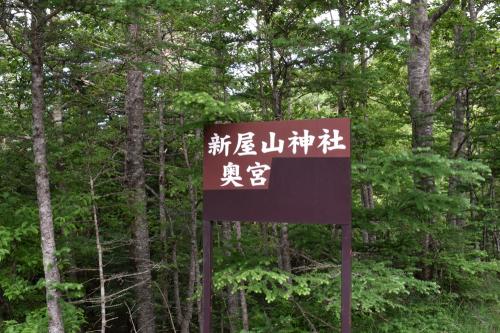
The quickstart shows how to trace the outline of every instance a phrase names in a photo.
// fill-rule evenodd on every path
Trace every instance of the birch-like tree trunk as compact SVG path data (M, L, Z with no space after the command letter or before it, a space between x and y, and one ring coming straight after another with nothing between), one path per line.
M31 84L33 147L35 171L35 178L39 215L42 255L46 288L46 297L48 320L48 332L53 333L64 333L64 327L60 303L61 295L55 286L61 282L59 270L57 265L55 237L52 210L49 175L47 159L46 143L44 121L45 106L44 91L44 58L46 29L51 20L55 18L63 7L49 11L41 3L37 2L32 4L23 3L26 7L13 8L2 6L0 14L0 25L13 47L17 49L29 60L31 72ZM29 26L20 28L27 42L28 43L18 42L13 37L14 26L10 20L16 10L22 11L24 16L29 11L30 19Z
M43 9L37 7L36 19L33 19L31 24L30 39L32 52L30 61L32 78L31 86L32 100L33 132L33 145L35 168L35 173L41 236L41 242L46 289L46 295L49 323L48 329L50 333L57 333L64 332L63 320L60 305L60 295L55 286L61 282L56 255L56 245L54 231L49 176L47 160L46 143L44 124L45 103L44 96L43 58L44 48L44 27L38 24L46 17Z
M454 0L448 0L429 18L427 0L412 0L410 8L410 38L409 42L410 46L410 52L408 62L408 71L410 106L410 113L412 124L412 146L415 152L424 148L431 149L433 141L433 118L434 110L432 99L430 80L430 69L431 33L433 24L447 11L452 4ZM434 181L433 177L421 174L416 174L415 179L416 187L420 190L426 192L432 192L434 189ZM423 249L425 253L430 252L433 241L430 234L424 236ZM422 271L424 279L429 279L431 275L430 267L424 266ZM432 218L427 222L433 223Z
M432 102L430 79L430 53L431 49L430 40L432 28L433 24L447 11L452 4L454 0L448 0L429 17L426 0L412 0L410 10L410 51L408 63L409 94L410 98L410 112L412 124L412 146L414 149L423 148L431 148L433 139L433 120L434 108ZM433 178L421 176L418 180L418 186L423 190L427 191L433 189Z

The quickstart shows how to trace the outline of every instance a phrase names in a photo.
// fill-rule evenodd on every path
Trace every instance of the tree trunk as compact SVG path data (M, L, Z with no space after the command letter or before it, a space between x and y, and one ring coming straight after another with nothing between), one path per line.
M149 333L155 332L155 319L151 286L151 270L149 228L146 216L145 172L143 158L144 136L144 79L142 71L135 69L130 69L127 74L127 87L125 107L128 119L127 147L126 162L127 184L129 191L129 197L130 209L133 215L132 231L133 235L133 253L137 274L135 291L138 308L137 328L140 332ZM129 32L133 40L137 39L138 27L135 23L129 26Z
M192 220L190 228L191 240L190 263L187 294L186 297L187 298L185 311L182 322L181 327L181 333L188 333L190 330L190 326L193 313L194 303L193 297L194 293L197 275L196 273L197 259L197 254L198 250L197 245L197 237L196 235L197 231L196 220ZM190 176L189 182L190 192L192 192L191 178Z
M158 197L159 211L160 233L160 238L162 249L165 254L165 257L168 250L167 238L168 230L167 220L166 201L166 190L165 169L166 157L164 131L164 103L163 99L160 99L158 109L159 117L158 115L159 129L159 172L158 176L159 190Z
M183 320L183 314L180 294L179 271L177 260L177 242L175 239L172 248L172 257L173 273L174 295L174 301L176 309L176 321L179 328L182 324ZM172 231L170 236L174 237Z
M452 126L452 130L450 136L450 146L449 155L451 159L462 158L465 156L466 143L465 122L465 116L468 100L468 90L464 88L455 93L455 104L452 110L453 121ZM457 58L463 57L464 48L463 33L463 25L456 25L454 28L454 33L455 53ZM458 195L460 183L458 178L453 176L449 178L448 191L448 195L451 196ZM456 226L464 226L464 219L451 212L446 216L449 223Z
M64 332L63 319L59 302L61 297L55 286L61 282L59 270L57 265L55 236L54 231L48 168L47 159L44 123L45 102L44 97L43 58L44 40L42 27L38 26L37 21L33 19L31 33L31 44L32 50L31 65L32 83L31 81L32 104L33 128L33 144L37 197L39 213L41 237L41 243L44 271L46 286L46 296L48 315L49 320L48 329L50 333L57 333Z
M248 307L247 304L245 290L240 290L239 294L240 298L241 311L242 321L243 330L245 331L249 331ZM242 254L243 254L243 250L241 244L242 231L241 228L241 222L236 222L235 225L236 228L237 244L238 251Z
M159 186L158 193L159 217L160 235L160 243L161 243L163 267L159 278L160 282L159 284L162 291L164 306L168 316L171 316L169 300L168 272L166 267L168 263L168 250L169 250L167 237L168 233L166 201L166 191L165 168L166 161L164 121L164 99L160 97L158 105L159 138L159 165L158 182ZM175 330L175 328L173 321L172 325Z
M281 270L283 270L283 263L282 250L280 244L280 235L278 232L278 223L272 223L272 227L274 239L276 240L276 252L278 268Z
M450 158L462 158L466 157L468 144L467 143L466 114L470 110L469 99L470 89L464 88L455 93L455 104L452 111L453 118L452 131L450 137ZM466 41L472 42L475 38L474 28L468 37L465 35L463 26L459 24L454 27L454 36L455 56L459 62L465 55ZM474 0L469 0L462 8L462 10L468 10L470 23L474 24L477 17L476 9ZM460 183L458 177L450 177L449 182L448 192L450 196L459 194L459 189ZM465 223L463 218L449 212L447 219L449 223L453 225L462 227ZM474 66L474 61L471 57L468 61L466 68L462 68L464 72L463 79L467 74L467 70ZM468 8L464 7L468 4Z
M365 209L374 209L373 190L371 183L365 183L361 185L361 198L362 204ZM362 230L362 234L363 242L364 244L368 244L373 242L377 239L375 235L370 235L370 234L367 230ZM374 221L370 221L371 224Z
M188 176L188 187L190 203L190 240L191 244L190 265L188 284L186 307L181 326L181 333L188 333L193 313L194 303L193 297L195 289L197 283L198 259L197 230L197 192L191 175ZM192 171L192 166L189 155L189 147L185 135L182 135L182 144L185 163L187 169ZM199 157L196 153L194 157L194 162L198 161ZM184 119L182 115L181 120L181 126L184 126ZM197 137L199 137L200 133L196 133Z
M346 62L347 54L348 50L346 38L341 38L339 48L340 57L341 57L339 64L339 81L340 85L338 95L338 114L341 116L345 116L346 110L346 96L345 81L347 69ZM347 26L347 5L346 0L339 0L338 5L339 22L340 26Z
M92 205L92 214L94 223L96 240L96 246L98 258L99 284L100 282L100 300L101 322L101 333L105 333L107 321L106 316L106 302L105 283L103 261L103 251L100 238L99 225L97 210L97 205L95 201L94 179L92 177L89 172L89 178L90 190Z
M373 196L373 187L371 182L366 182L361 184L361 201L364 208L368 210L371 210L375 208ZM368 123L368 116L366 112L368 105L368 92L366 87L362 87L362 95L360 103L361 108L363 108L365 112L364 117L364 121ZM363 77L366 75L367 66L365 49L365 45L362 43L360 54L361 69ZM376 241L376 236L363 229L362 234L363 243L366 244L372 243ZM358 15L363 15L362 7L358 7ZM369 220L371 221L368 222L374 224L378 222ZM370 4L365 4L368 6Z
M226 295L227 294L229 330L232 333L238 332L237 326L238 321L239 323L238 299L238 295L232 291L229 286L225 291ZM226 257L230 257L231 253L231 247L232 231L231 222L222 222L222 232L224 244L224 253Z
M412 124L412 147L415 153L419 153L419 149L431 149L433 141L433 115L434 111L432 102L430 80L430 41L432 26L434 23L452 4L453 0L449 0L444 4L429 19L427 4L427 0L412 0L410 10L410 18L409 22L410 26L410 51L408 63L409 97L410 95L410 113ZM419 173L415 175L415 181L417 189L426 192L430 192L434 191L434 181L433 177ZM424 253L428 253L433 245L434 241L429 233L424 236L423 247ZM425 279L431 279L431 269L428 265L424 265L421 276ZM433 219L431 218L426 222L433 223Z
M256 62L258 74L259 94L259 99L262 116L265 117L267 114L267 106L268 102L264 92L263 74L262 65L262 33L260 23L261 18L260 17L259 10L256 17L257 33L257 41Z
M408 64L409 89L410 103L410 112L412 123L412 146L415 151L419 148L430 148L432 144L433 126L433 120L431 98L430 75L430 28L428 20L427 5L426 0L412 0L410 11L410 52ZM433 178L421 175L416 175L415 180L417 188L426 192L430 192L434 189ZM425 255L430 251L431 241L431 234L425 234L423 242L423 249ZM422 277L425 279L431 279L431 268L427 265L422 266Z
M282 225L281 223L281 229L280 246L282 250L282 258L283 270L289 273L291 273L291 256L288 231L288 225L287 223L283 223Z
M271 21L271 17L272 13L266 12L265 11L264 16L265 28L269 30L271 35L266 36L267 40L269 60L269 65L271 85L272 101L271 105L273 113L274 118L277 120L283 120L282 103L282 97L280 93L281 91L279 84L280 78L278 74L278 70L275 58L275 51L273 43L274 37L271 26L269 27Z
M410 54L408 64L409 87L410 103L410 111L412 123L412 145L414 149L421 148L429 148L432 146L433 126L433 118L430 81L430 37L431 27L428 19L427 4L426 0L411 0L412 5L410 11ZM421 188L425 190L430 189L432 184L432 179L422 178L419 183Z

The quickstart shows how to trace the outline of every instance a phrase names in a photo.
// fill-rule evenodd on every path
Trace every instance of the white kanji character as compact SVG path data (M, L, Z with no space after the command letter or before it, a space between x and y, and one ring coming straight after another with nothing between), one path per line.
M208 143L208 153L213 155L214 156L223 152L224 152L225 156L228 156L228 150L229 146L232 142L227 139L231 139L229 135L225 135L224 137L220 137L217 133L213 133L215 134L211 137L211 142Z
M228 164L227 165L223 165L223 177L219 179L224 182L221 186L226 186L231 183L231 184L236 187L240 187L244 186L236 181L242 181L242 177L240 176L239 165L228 162Z
M278 146L276 146L275 138L276 134L274 132L270 132L269 135L270 135L269 146L268 148L268 143L267 143L263 141L262 144L262 153L277 152L281 154L283 152L284 140L279 139L278 142Z
M302 147L304 150L304 154L307 155L309 146L312 146L315 138L313 135L309 135L309 130L306 129L303 136L298 136L298 132L296 131L292 131L293 137L287 138L291 141L289 147L292 147L292 154L296 154L297 150L297 146Z
M262 165L258 162L255 162L255 166L248 166L247 171L252 173L252 178L250 178L251 184L253 186L260 186L265 185L267 179L263 177L263 174L270 169L269 165L263 164Z
M233 154L233 155L237 153L237 151L239 156L252 155L257 155L257 153L254 149L255 145L253 142L253 138L255 134L252 132L248 132L244 133L238 133L238 139L237 146Z
M322 151L324 155L325 154L329 151L331 150L346 149L346 146L343 144L339 144L339 142L343 140L343 136L339 136L339 130L333 130L333 137L329 136L329 132L327 129L323 129L324 134L317 137L322 140L318 146L318 148L322 147Z

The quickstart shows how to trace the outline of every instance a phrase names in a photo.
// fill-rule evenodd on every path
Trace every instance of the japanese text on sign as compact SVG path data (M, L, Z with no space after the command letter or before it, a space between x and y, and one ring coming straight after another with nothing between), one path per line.
M283 157L344 157L349 156L349 124L341 119L323 119L320 123L316 121L292 121L257 123L225 124L210 126L205 133L205 178L204 189L264 189L268 187L272 164L272 158Z

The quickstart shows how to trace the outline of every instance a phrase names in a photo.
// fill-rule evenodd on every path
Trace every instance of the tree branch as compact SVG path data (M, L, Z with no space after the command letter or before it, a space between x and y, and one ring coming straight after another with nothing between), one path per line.
M50 13L44 17L42 21L45 23L49 22L49 21L57 15L63 10L63 6L61 6L55 9Z
M0 26L4 32L6 34L8 39L13 47L18 50L23 54L29 59L31 60L32 59L32 55L22 45L16 42L12 33L8 27L6 21L2 18L0 18Z
M451 6L453 3L454 5L455 0L446 0L432 15L429 19L429 25L432 26L433 26L438 19L444 14L446 13Z
M432 107L432 111L434 112L438 109L445 103L460 90L455 90L446 95L434 103Z

